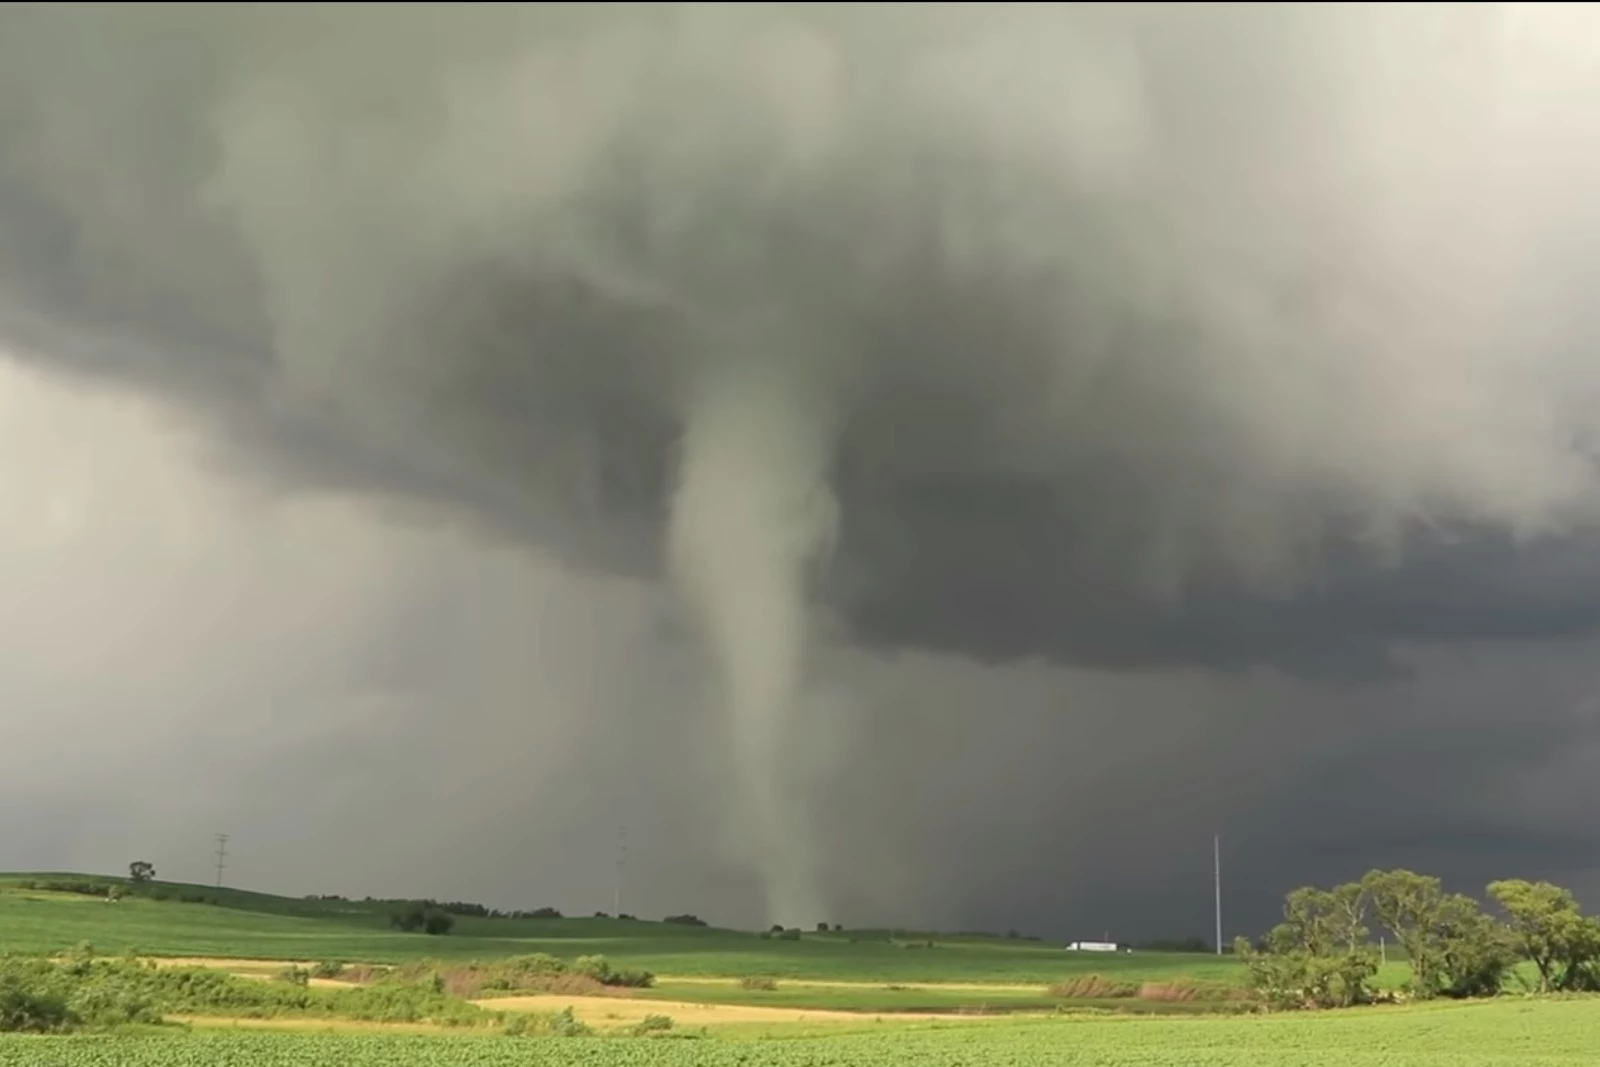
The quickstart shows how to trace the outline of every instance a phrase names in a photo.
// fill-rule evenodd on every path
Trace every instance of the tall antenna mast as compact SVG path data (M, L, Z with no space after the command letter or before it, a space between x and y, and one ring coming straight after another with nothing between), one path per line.
M215 865L216 873L216 886L221 889L223 882L223 872L226 866L227 846L229 835L225 833L217 833L215 839L217 844L215 853L216 859Z
M614 886L614 902L613 915L620 917L621 913L621 891L623 875L623 870L626 860L627 853L626 830L625 826L618 826L618 841L616 861L616 870Z
M1220 835L1214 835L1214 884L1215 906L1215 951L1218 956L1223 955L1222 932L1222 901L1220 855Z

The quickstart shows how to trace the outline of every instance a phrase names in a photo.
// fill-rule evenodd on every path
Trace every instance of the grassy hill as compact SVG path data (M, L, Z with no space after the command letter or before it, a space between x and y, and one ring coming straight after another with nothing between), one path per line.
M594 918L506 919L460 918L450 935L437 937L389 929L390 903L290 898L242 890L153 882L141 890L167 899L129 896L114 904L93 896L21 888L22 883L79 880L125 885L125 879L63 874L0 874L0 951L30 954L57 952L87 940L105 954L136 950L151 956L354 961L393 963L419 959L490 959L539 951L566 958L599 953L621 966L646 969L663 976L737 979L746 976L870 983L981 983L1040 986L1091 973L1133 982L1187 980L1239 985L1240 969L1232 959L1190 954L1076 954L1036 942L988 937L890 934L882 930L806 933L797 941L766 940L753 933L652 922Z

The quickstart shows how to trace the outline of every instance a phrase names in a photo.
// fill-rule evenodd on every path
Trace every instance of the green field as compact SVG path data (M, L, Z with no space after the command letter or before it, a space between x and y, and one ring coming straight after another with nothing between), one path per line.
M601 1067L756 1067L884 1067L906 1063L924 1067L1405 1067L1563 1067L1600 1063L1600 1000L1579 1001L1503 1001L1487 1004L1285 1016L1170 1020L1077 1018L921 1028L881 1027L879 1031L804 1035L760 1042L744 1039L534 1039L230 1032L127 1037L0 1038L0 1066L13 1067L441 1067Z
M1600 999L1505 999L1484 1003L1381 1007L1311 1014L1226 1014L1223 993L1244 985L1243 968L1230 958L1187 954L1078 954L1024 939L869 931L806 933L798 941L768 940L747 932L608 919L462 919L446 937L397 932L387 926L392 903L304 900L184 885L146 887L173 899L126 898L112 904L93 896L21 887L20 881L82 876L0 875L0 953L43 956L89 941L100 954L214 958L257 1004L289 1004L253 978L275 978L286 960L404 964L439 960L398 974L479 973L459 963L544 953L566 960L601 953L617 967L647 969L659 976L655 988L612 990L619 1000L556 993L520 1007L514 985L475 1006L446 996L461 1031L442 1029L446 1014L364 1015L332 1006L370 995L364 986L312 989L322 1007L240 1011L215 1000L174 1001L147 1020L193 1017L198 1029L168 1025L61 1036L0 1035L0 1067L295 1067L565 1065L840 1067L1046 1067L1533 1067L1600 1063ZM584 1036L510 1036L514 1018L548 1018L575 999L593 1031ZM1205 993L1192 999L1123 993L1120 1000L1047 988L1090 976L1126 987L1154 983ZM622 1006L638 1013L677 1013L677 1026L666 1034L630 1037ZM107 962L116 981L142 980L137 964ZM1390 964L1384 984L1397 985L1407 976L1405 964ZM749 988L740 977L774 978L775 988ZM412 1004L419 985L389 991ZM1003 1019L962 1018L977 1011L1013 1014Z
M115 954L134 949L153 956L356 961L394 963L425 958L468 960L541 952L565 958L599 952L618 964L669 976L738 978L744 976L879 983L983 983L1042 986L1079 974L1096 973L1133 982L1185 979L1238 986L1243 972L1232 959L1190 954L1075 954L1031 941L865 931L806 935L798 942L770 941L745 932L601 919L511 920L460 919L452 934L440 938L389 930L387 905L312 901L195 887L170 887L216 895L223 906L128 898L112 905L94 897L17 890L16 881L50 875L11 875L0 879L0 952L44 955L87 940L101 953Z

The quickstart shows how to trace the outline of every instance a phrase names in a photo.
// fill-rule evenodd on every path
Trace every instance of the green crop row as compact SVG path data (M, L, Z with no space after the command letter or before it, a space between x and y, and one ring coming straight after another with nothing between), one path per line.
M882 1024L882 1031L785 1037L778 1040L718 1037L592 1038L575 1039L230 1031L203 1031L133 1036L0 1037L0 1067L391 1067L759 1067L1088 1067L1463 1067L1572 1067L1600 1063L1600 999L1560 1001L1505 1000L1481 1005L1388 1009L1321 1015L1187 1018L1176 1020L1106 1017L967 1024L921 1029Z

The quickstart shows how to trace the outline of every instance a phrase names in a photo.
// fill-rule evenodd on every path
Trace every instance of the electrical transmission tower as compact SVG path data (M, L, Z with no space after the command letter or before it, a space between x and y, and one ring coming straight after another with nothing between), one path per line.
M216 883L217 887L221 889L223 882L223 872L226 866L227 846L229 835L225 833L219 833L215 835L216 845L215 855Z

